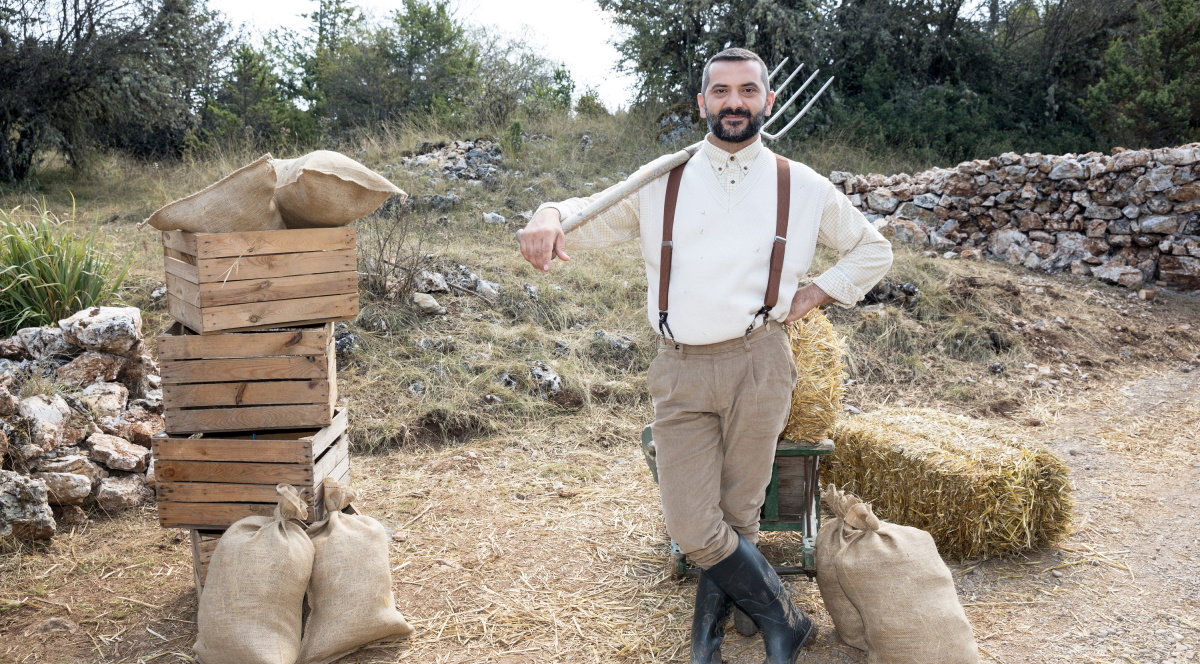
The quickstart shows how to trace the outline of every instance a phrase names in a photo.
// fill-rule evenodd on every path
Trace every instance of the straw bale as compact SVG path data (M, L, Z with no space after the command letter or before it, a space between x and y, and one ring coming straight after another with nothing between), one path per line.
M928 409L888 408L841 421L832 433L837 448L822 470L824 478L870 502L881 518L931 532L943 556L960 559L1013 554L1053 542L1068 531L1072 504L1068 471L1064 460L1017 428Z
M781 437L796 442L814 442L827 438L828 431L836 423L844 390L842 357L845 351L845 339L836 332L822 310L814 309L803 318L787 326L787 330L799 379L792 392L792 410Z

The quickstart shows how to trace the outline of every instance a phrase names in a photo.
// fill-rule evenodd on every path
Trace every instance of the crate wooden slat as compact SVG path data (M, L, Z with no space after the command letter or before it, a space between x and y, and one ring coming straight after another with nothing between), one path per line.
M359 306L354 227L342 227L232 233L190 233L183 231L167 231L162 234L169 311L174 318L201 334L351 319L357 316Z
M197 597L201 595L207 575L209 565L220 538L224 531L210 530L200 530L192 529L191 533L191 547L193 562L193 571Z
M331 423L336 399L336 355L332 322L281 330L233 332L219 335L197 335L177 322L158 338L166 430L172 433L207 433L223 431L257 431L327 426Z
M339 409L332 424L319 430L302 430L265 433L260 440L257 433L213 434L192 438L160 434L152 442L160 524L164 527L202 529L224 529L241 518L254 515L267 516L272 514L279 498L275 488L278 483L291 484L299 489L309 508L308 523L323 518L323 480L327 477L349 484L348 420L345 408Z

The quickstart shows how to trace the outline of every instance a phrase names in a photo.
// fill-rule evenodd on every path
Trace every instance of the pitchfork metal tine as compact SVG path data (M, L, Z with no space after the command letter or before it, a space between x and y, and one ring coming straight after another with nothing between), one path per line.
M777 140L787 133L808 111L830 85L833 81L835 77L830 77L807 104L801 110L783 129L773 135L764 131L760 132L769 139ZM815 77L817 72L814 72L813 77Z
M799 96L816 77L820 70L815 70L808 78L800 88L794 93L789 98L780 108L772 113L772 117L765 123L763 129L769 126L775 121L782 116L782 113L794 103Z
M800 71L804 65L803 63L797 67L779 87L774 89L774 91L777 97L790 83ZM793 97L768 119L763 128L769 127L778 117L780 117L779 113L785 110L799 92L803 91L804 87L800 87L802 88L794 94ZM812 80L811 75L805 85ZM815 72L812 76L816 76Z
M785 59L768 75L767 82L769 85L770 80L782 69L785 64L789 61L790 57L785 57Z

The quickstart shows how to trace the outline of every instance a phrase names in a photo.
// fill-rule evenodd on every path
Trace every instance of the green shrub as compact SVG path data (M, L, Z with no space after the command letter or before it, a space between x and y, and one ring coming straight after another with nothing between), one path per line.
M21 215L16 210L8 213L0 211L0 337L9 336L22 327L51 325L81 309L106 302L116 293L125 278L129 265L129 260L115 262L106 259L94 233L80 238L48 211L39 210L36 215Z

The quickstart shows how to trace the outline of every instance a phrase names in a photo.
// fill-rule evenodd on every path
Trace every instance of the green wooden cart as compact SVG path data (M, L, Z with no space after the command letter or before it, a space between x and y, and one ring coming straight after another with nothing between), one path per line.
M778 444L759 525L761 531L787 531L800 533L802 548L800 566L773 566L777 574L784 575L804 574L810 579L816 577L815 540L820 524L820 489L819 466L820 458L834 453L834 442L828 439L815 443L799 443L781 438ZM686 555L681 552L673 539L670 543L670 561L672 577L679 579L698 575L699 570L689 565ZM645 460L657 484L656 450L651 428L647 425L642 432L642 448ZM759 630L748 616L740 610L734 610L734 627L743 636L751 636Z
M815 540L820 524L820 494L819 459L834 452L833 440L824 440L817 443L802 443L781 439L778 445L759 525L761 531L787 531L800 533L802 548L800 566L775 566L778 574L804 574L811 578L816 576ZM675 542L671 541L670 561L673 577L697 576L698 570L691 566ZM655 456L656 452L651 427L647 425L642 432L642 451L657 484L658 478Z

